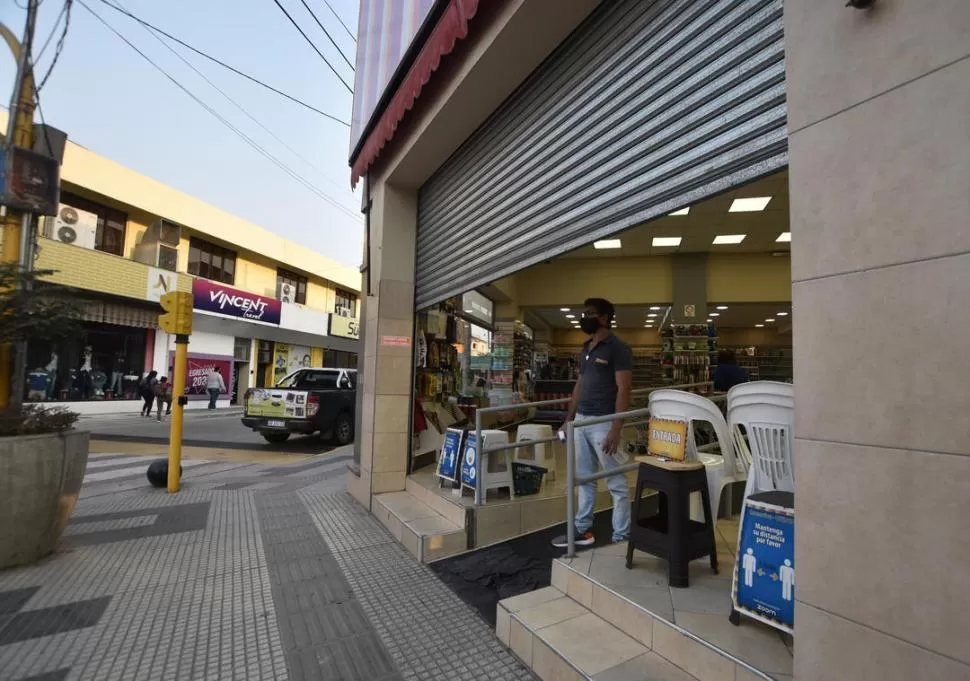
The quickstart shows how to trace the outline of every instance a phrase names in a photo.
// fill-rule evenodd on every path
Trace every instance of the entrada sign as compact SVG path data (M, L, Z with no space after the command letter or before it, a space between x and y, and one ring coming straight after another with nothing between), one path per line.
M683 462L686 458L687 449L688 423L683 421L659 418L650 418L648 428L648 451L650 455Z
M194 309L277 325L280 323L282 303L274 298L269 298L246 292L208 280L197 279L193 281L193 291Z

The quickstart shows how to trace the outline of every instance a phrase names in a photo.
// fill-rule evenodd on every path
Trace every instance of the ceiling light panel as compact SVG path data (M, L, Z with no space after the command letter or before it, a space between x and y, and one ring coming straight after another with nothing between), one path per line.
M776 242L781 243L791 243L791 232L783 232L776 238Z
M766 197L737 198L732 203L728 211L732 213L745 212L757 212L764 211L772 197Z
M652 247L679 247L682 241L682 237L653 237L652 242Z
M682 209L673 212L668 215L672 216L688 216L690 208L689 206Z
M622 247L621 240L619 239L608 239L594 242L594 249L600 250L619 249Z
M712 243L714 245L736 245L742 243L747 235L741 234L736 234L734 235L716 235Z

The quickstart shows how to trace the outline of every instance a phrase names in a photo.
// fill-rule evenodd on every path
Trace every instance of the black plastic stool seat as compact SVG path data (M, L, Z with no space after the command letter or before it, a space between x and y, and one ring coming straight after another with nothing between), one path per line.
M633 505L633 515L627 551L626 566L630 570L633 564L633 553L635 549L666 560L669 566L668 583L670 587L685 588L689 586L688 569L690 561L708 555L714 575L718 573L717 556L712 515L706 473L703 464L688 464L653 460L649 463L640 462ZM643 493L647 488L661 492L659 514L641 518L640 509ZM689 499L692 492L702 493L704 523L690 520Z

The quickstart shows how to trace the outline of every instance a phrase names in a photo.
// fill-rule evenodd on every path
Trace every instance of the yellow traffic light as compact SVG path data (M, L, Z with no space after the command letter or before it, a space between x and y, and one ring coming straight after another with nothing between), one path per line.
M178 291L165 294L160 297L160 303L165 313L159 316L159 326L169 334L191 334L192 328L192 309L193 299L191 293Z

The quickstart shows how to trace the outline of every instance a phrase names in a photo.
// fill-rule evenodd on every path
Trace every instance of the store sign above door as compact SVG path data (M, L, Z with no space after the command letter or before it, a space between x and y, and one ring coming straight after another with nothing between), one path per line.
M330 324L329 335L342 338L354 339L355 340L359 339L360 327L360 320L335 314L330 314Z
M246 292L208 280L194 279L193 286L194 309L254 321L277 325L280 324L282 303L278 300Z

